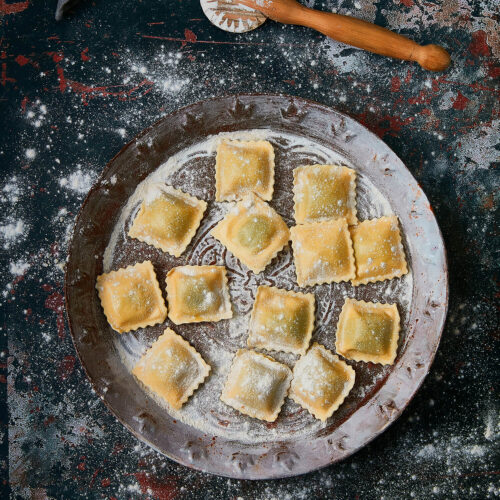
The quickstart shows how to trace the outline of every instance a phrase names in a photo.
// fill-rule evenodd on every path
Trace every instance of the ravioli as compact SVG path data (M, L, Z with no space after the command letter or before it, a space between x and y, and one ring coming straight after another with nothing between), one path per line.
M149 350L145 353L131 371L146 387L165 401L174 409L180 409L208 375L211 369L198 352L185 340L168 327L163 334L155 341Z
M351 360L385 364L393 364L396 357L400 326L400 318L396 304L389 304L368 302L351 299L347 299L344 304L340 315L337 329L336 348L337 352L346 358Z
M355 278L355 261L347 222L344 218L335 220L298 225L291 228L291 235L297 281L301 287L334 282L348 281Z
M357 223L356 196L356 171L344 166L334 165L307 165L294 169L294 196L295 218L297 224L341 218L345 218L350 225Z
M307 353L298 360L293 369L293 378L290 390L290 398L307 410L316 418L322 421L326 420L338 409L354 386L355 378L355 370L319 343L314 343Z
M352 281L353 286L400 277L408 272L404 250L400 235L398 218L393 215L364 221L357 225L350 228L356 263L356 277Z
M274 187L274 151L272 145L267 141L222 141L218 146L216 160L216 201L233 201L242 199L244 195L251 192L257 194L264 200L271 200Z
M172 269L168 272L166 280L167 288L167 298L169 305L169 318L176 324L192 323L208 321L217 321L233 317L227 282L226 271L224 266L209 265L211 266L179 266Z
M271 261L284 247L290 239L290 232L286 224L278 213L269 205L254 194L248 194L224 217L210 233L218 240L236 257L247 267L257 274L263 271Z
M240 349L235 356L223 391L220 399L225 403L241 413L251 417L270 422L275 421L285 400L292 376L292 372L287 366L276 361L270 357L252 350Z
M108 322L115 331L122 333L164 322L167 315L167 310L151 261L146 261L98 276L96 286L103 310Z
M314 318L315 302L313 293L306 294L265 286L259 286L251 315L247 346L274 351L280 351L303 355L309 346L314 326Z
M129 231L129 236L159 249L176 257L180 256L185 250L194 236L203 216L207 206L206 202L198 199L170 186L162 184L154 184L149 187L146 197L142 203L139 211Z

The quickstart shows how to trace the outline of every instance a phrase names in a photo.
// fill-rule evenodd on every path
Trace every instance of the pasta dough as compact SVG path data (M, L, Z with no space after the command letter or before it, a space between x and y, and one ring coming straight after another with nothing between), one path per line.
M355 373L352 368L323 346L318 344L314 343L307 353L298 360L293 370L293 379L290 390L290 398L307 410L315 417L323 421L330 417L341 405L353 387L355 380Z
M206 209L207 203L170 186L162 184L152 184L149 188L145 198L136 217L128 233L131 237L160 249L176 257L182 254L194 236Z
M396 354L400 328L400 318L396 304L388 304L376 303L346 299L339 318L337 330L336 348L337 352L346 358L354 360L384 364L393 364Z
M134 367L132 373L149 389L164 400L174 409L180 409L208 375L211 369L198 352L185 340L168 327L163 334L155 341L151 347L142 357Z
M356 171L344 166L334 165L307 165L294 169L294 189L295 219L297 224L333 219L344 217L350 225L357 223L356 210Z
M167 315L167 311L157 279L151 261L147 261L98 276L96 286L104 313L109 323L113 329L120 333L128 332L142 327L151 326L164 321Z
M243 263L255 273L261 273L282 248L289 242L290 232L287 226L279 214L257 196L253 194L247 194L218 224L210 233L217 239Z
M260 286L257 291L250 322L248 342L248 346L267 350L288 352L296 354L303 354L308 348L314 325L314 295L310 293L306 294L265 286Z
M263 199L268 201L272 198L274 182L274 151L272 145L266 141L222 141L217 148L216 167L216 201L229 201L240 200L245 194L252 192L258 195Z
M399 228L398 218L393 215L364 221L357 225L350 228L356 262L356 278L352 280L353 286L400 277L408 272L406 261Z
M181 266L171 269L167 275L166 281L167 285L167 297L169 305L169 318L176 324L191 323L207 321L216 321L231 318L232 314L225 267L212 265L213 266Z
M275 421L281 409L291 381L292 373L288 367L263 354L250 350L240 349L235 356L220 400L242 413L251 417L270 422Z
M319 222L298 225L291 228L291 235L298 286L310 286L325 283L347 281L355 277L355 264L351 240L347 222L344 218L336 220Z

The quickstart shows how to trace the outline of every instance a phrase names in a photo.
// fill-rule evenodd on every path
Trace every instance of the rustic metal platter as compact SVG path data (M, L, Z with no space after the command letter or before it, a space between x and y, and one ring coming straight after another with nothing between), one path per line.
M94 388L117 418L136 436L178 463L212 473L236 478L259 479L300 475L343 459L371 441L401 414L428 372L438 346L447 311L448 283L445 251L440 231L426 196L399 158L378 138L354 120L324 105L293 97L266 94L222 97L196 103L170 114L140 134L109 162L87 197L76 222L66 270L66 305L71 332L80 360ZM354 288L348 283L314 286L317 308L313 339L334 350L337 317L346 297L398 304L402 325L397 358L393 366L350 362L356 371L356 384L343 405L324 425L288 399L276 423L268 424L239 414L218 400L233 353L246 344L246 325L258 284L268 284L297 290L291 248L283 250L261 275L254 275L210 236L209 231L223 216L225 206L214 202L214 146L221 137L266 138L273 144L276 155L275 191L271 205L293 226L292 169L303 164L340 162L357 170L358 218L362 220L394 212L400 219L406 254L411 272L403 278ZM227 268L235 318L219 322L181 325L163 324L119 335L106 322L94 287L97 275L147 259L152 260L163 290L167 271L177 265L224 264ZM212 375L182 409L174 414L142 389L131 374L131 367L167 325L188 339L212 367ZM152 182L166 182L209 202L206 215L189 248L177 259L125 235L140 203L143 188ZM292 367L296 356L272 353L276 358Z

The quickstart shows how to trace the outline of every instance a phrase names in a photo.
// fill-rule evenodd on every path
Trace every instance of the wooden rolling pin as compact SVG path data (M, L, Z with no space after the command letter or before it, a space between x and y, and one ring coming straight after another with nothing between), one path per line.
M434 44L422 46L407 38L384 28L365 21L348 16L314 10L306 7L293 0L238 0L238 3L257 10L273 20L286 24L305 26L316 30L335 40L381 55L399 59L418 62L423 68L433 71L443 71L450 65L450 56L444 48Z

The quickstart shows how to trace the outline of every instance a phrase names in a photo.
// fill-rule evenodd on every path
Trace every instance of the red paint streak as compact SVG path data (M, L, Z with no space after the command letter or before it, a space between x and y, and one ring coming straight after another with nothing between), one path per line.
M86 54L88 54L88 47L86 47L86 48L82 50L81 55L81 60L85 62L90 60L90 57Z
M63 69L58 65L56 65L56 70L58 78L60 91L63 92L66 90L67 85Z
M89 484L89 488L92 488L95 480L101 469L99 468L97 468L94 472L92 476L91 480ZM107 460L103 461L106 462L106 461Z
M5 383L3 384L7 383L7 379L6 379L5 375L1 374L3 375L0 375L0 383Z
M482 29L472 33L472 40L468 48L469 51L472 55L477 57L482 56L490 56L490 49L487 43L487 34Z
M466 86L476 91L483 91L481 90L492 92L500 95L500 90L496 88L492 87L487 87L476 82L471 84L454 80L449 80L442 76L437 79L433 80L432 85L434 91L437 92L440 84L446 84L462 86Z
M290 85L295 86L296 84L295 80L291 79L293 80L282 80L286 83Z
M3 62L2 65L0 81L1 85L5 87L8 82L16 83L15 82L17 81L15 79L11 77L7 77L7 63Z
M354 115L360 122L379 136L382 137L388 133L395 136L401 131L402 127L408 125L416 118L413 116L403 119L399 116L384 115L379 118L374 117L373 115L369 115L365 112L360 114Z
M412 78L412 74L410 70L409 71L408 69L407 74L404 81L405 84L409 84L411 82Z
M412 7L414 4L413 0L400 0L400 1L404 6L408 7Z
M23 114L26 110L27 103L29 102L29 98L26 96L25 96L22 101L21 104L21 108L23 112Z
M488 76L492 77L493 78L499 78L500 76L500 65L496 65L492 62L488 63L489 68L488 72Z
M24 280L24 273L21 275L16 276L14 280L12 282L12 286L14 286L18 284L19 283Z
M64 58L64 55L61 53L50 52L47 54L51 55L54 62L57 63L61 62Z
M105 478L101 480L101 486L104 487L109 487L111 483L111 480L109 478Z
M5 14L15 14L23 11L28 8L29 4L29 0L24 1L10 4L6 3L5 0L0 0L0 13Z
M57 322L58 335L60 339L64 339L65 337L64 307L64 299L62 295L58 292L53 292L45 301L45 307L57 313Z
M43 284L42 287L43 290L47 292L49 292L53 290L53 287L51 285L47 284Z
M174 479L168 478L160 482L159 480L150 477L147 473L142 472L138 472L134 474L139 483L143 494L148 494L156 500L173 500L178 496L179 490Z
M196 57L191 54L188 54L187 56L190 61L193 62L196 60Z
M428 96L428 95L427 91L421 90L418 96L409 98L408 101L409 104L430 104L432 98Z
M455 83L461 85L466 85L475 91L483 90L486 91L492 92L500 95L500 90L497 88L487 87L478 83L471 84L467 84L460 82L448 82L451 83Z
M31 61L23 55L18 55L15 59L16 62L21 66L23 66L29 63Z
M58 372L60 377L63 381L67 379L73 373L75 365L76 360L74 356L70 355L66 355L60 363L58 368Z
M48 55L52 56L54 63L56 63L56 72L58 77L59 87L60 91L63 92L67 89L67 84L63 69L59 64L64 58L64 55L61 53L52 52L48 52Z
M117 454L122 452L125 447L121 444L115 444L112 453L112 455L117 455Z
M46 427L55 422L55 416L51 415L44 420L44 426Z
M460 110L464 110L467 106L467 105L470 100L466 97L459 91L458 92L457 96L453 102L453 106L452 104L453 109Z
M191 43L195 43L197 42L197 38L196 34L192 31L186 28L184 31L184 40L181 45L181 47L184 47L188 42Z
M402 128L402 127L407 125L414 121L415 116L409 117L403 120L398 116L391 116L387 115L383 117L381 121L387 120L390 126L387 128L387 132L399 132Z
M399 92L400 90L401 85L401 81L399 77L398 76L394 76L391 80L391 91L394 92Z
M137 98L135 95L137 91L145 87L145 90L139 92L139 95L143 96L150 92L155 83L146 79L135 86L125 90L109 90L116 88L122 88L124 85L93 87L75 81L67 80L67 85L75 92L81 95L82 101L84 105L88 105L88 101L98 96L105 97L117 97L121 100L126 100L128 99L133 100Z
M205 40L201 40L197 39L195 43L204 44L227 45L237 45L260 46L286 46L290 47L299 46L304 47L307 45L304 43L279 43L275 44L264 42L237 42L227 41ZM181 42L187 43L189 41L184 38L146 35L139 33L136 34L142 37L142 38Z
M482 209L483 208L486 210L490 210L494 209L495 205L494 197L493 194L489 194L491 195L488 195L482 205Z

